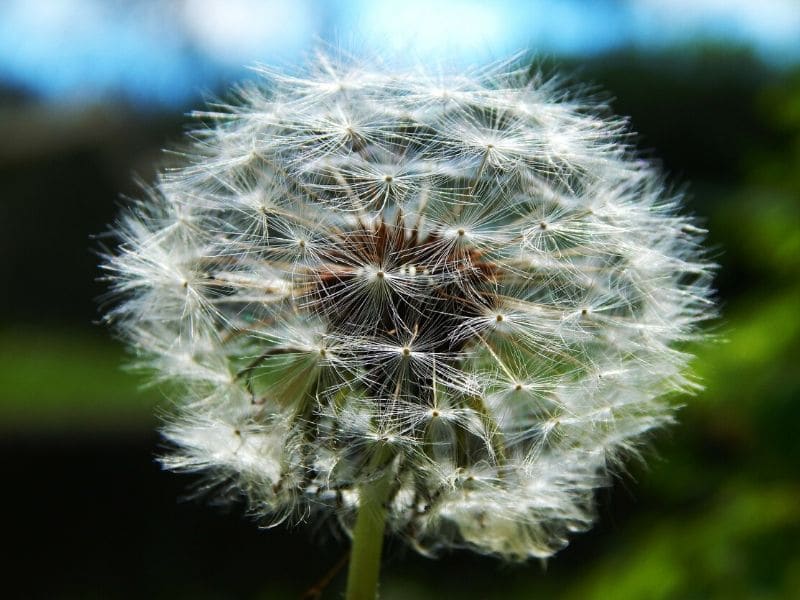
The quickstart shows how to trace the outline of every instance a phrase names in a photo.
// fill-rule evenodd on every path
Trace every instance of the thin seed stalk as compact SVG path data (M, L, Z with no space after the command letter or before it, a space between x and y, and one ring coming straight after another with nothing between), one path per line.
M386 469L386 473L376 480L361 486L360 500L353 537L345 600L376 600L382 549L386 518L386 503L390 495L392 480L392 469Z

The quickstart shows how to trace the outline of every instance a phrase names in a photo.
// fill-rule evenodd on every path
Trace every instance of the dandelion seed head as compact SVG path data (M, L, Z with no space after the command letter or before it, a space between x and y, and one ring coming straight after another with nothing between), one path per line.
M593 520L593 494L625 456L636 452L644 434L673 420L669 394L696 389L682 344L700 337L697 326L712 315L711 267L701 249L703 230L680 213L681 197L665 190L662 175L627 145L627 126L596 102L579 100L539 74L498 67L452 76L382 70L320 56L303 77L260 70L262 82L240 87L235 101L201 112L182 167L162 173L143 199L125 211L117 229L120 243L102 265L120 302L107 315L157 377L178 389L176 413L164 432L173 449L162 461L171 469L204 472L225 491L236 490L248 498L253 512L274 522L313 515L332 517L346 532L352 528L361 487L384 472L392 476L387 527L422 552L460 546L514 560L550 556Z

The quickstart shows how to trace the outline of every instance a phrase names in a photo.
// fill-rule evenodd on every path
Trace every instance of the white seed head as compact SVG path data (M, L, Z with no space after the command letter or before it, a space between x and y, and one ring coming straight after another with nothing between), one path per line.
M675 345L698 337L697 324L711 315L710 268L700 249L702 231L678 212L681 198L666 193L659 173L627 147L625 122L607 117L604 106L574 98L540 76L497 68L452 77L382 71L320 59L303 78L263 71L261 83L241 88L236 102L201 114L206 124L194 131L184 167L163 173L144 200L124 213L119 224L120 245L103 264L121 301L108 315L160 378L180 385L179 410L164 433L175 447L163 464L176 469L204 472L247 496L255 512L275 520L314 513L335 515L346 531L352 526L361 486L390 469L394 483L388 507L390 529L424 551L459 545L513 559L548 556L566 544L568 534L591 524L594 489L606 483L610 467L638 446L642 434L671 420L670 393L694 388L685 371L690 356Z

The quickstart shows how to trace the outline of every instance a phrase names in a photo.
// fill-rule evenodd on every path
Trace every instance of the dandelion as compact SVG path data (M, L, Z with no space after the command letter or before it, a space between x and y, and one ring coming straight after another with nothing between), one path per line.
M615 465L639 448L643 434L672 420L671 393L693 391L683 344L698 337L698 324L711 315L710 267L699 246L704 232L680 212L681 196L666 192L661 175L629 147L625 121L609 117L606 105L574 96L539 75L498 67L451 77L377 70L321 57L302 78L260 69L262 81L238 88L236 100L201 113L182 167L164 172L141 201L125 211L117 226L120 243L103 265L121 302L107 314L149 368L178 389L176 413L164 432L173 447L162 463L173 470L205 473L223 493L245 496L253 513L269 521L331 518L354 539L348 595L353 598L374 596L382 537L391 532L425 554L457 546L513 560L550 556L592 523L594 489L607 483Z

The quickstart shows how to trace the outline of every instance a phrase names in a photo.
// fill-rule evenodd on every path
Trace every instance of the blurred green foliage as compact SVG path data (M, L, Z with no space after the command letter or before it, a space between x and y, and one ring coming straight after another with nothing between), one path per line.
M139 429L154 425L153 411L158 395L151 389L142 389L142 379L120 368L128 359L121 350L105 338L79 331L53 333L42 330L13 329L0 332L0 413L0 430L12 428L19 432L30 431L34 432L71 430L83 433L113 429Z
M687 58L620 55L586 65L582 71L620 98L614 108L631 117L645 144L657 148L668 168L690 180L693 208L706 219L713 254L720 265L721 318L711 326L713 342L697 346L696 370L707 388L696 397L684 399L677 426L656 435L646 466L635 462L610 492L601 493L600 519L596 531L579 537L543 571L535 564L509 567L461 553L434 562L401 554L390 542L382 598L632 598L800 598L800 178L800 73L774 73L758 65L752 57L720 48ZM152 431L158 394L154 389L140 390L142 378L119 370L124 356L116 343L87 327L84 308L75 309L64 321L31 317L39 309L32 305L9 308L6 313L20 317L0 328L0 431L20 436L63 432ZM313 585L316 570L294 584L277 572L266 572L253 589L264 589L265 578L275 580L263 597L284 597L276 589L301 590ZM34 167L7 162L2 168L18 173ZM92 302L88 284L80 289L82 307ZM181 572L175 572L168 588L180 588ZM70 166L72 154L59 150L59 160ZM336 555L315 558L321 564L334 564ZM89 221L101 224L113 208ZM88 247L87 233L97 233L97 227L77 237ZM340 581L328 591L335 598ZM152 137L160 144L161 128Z

